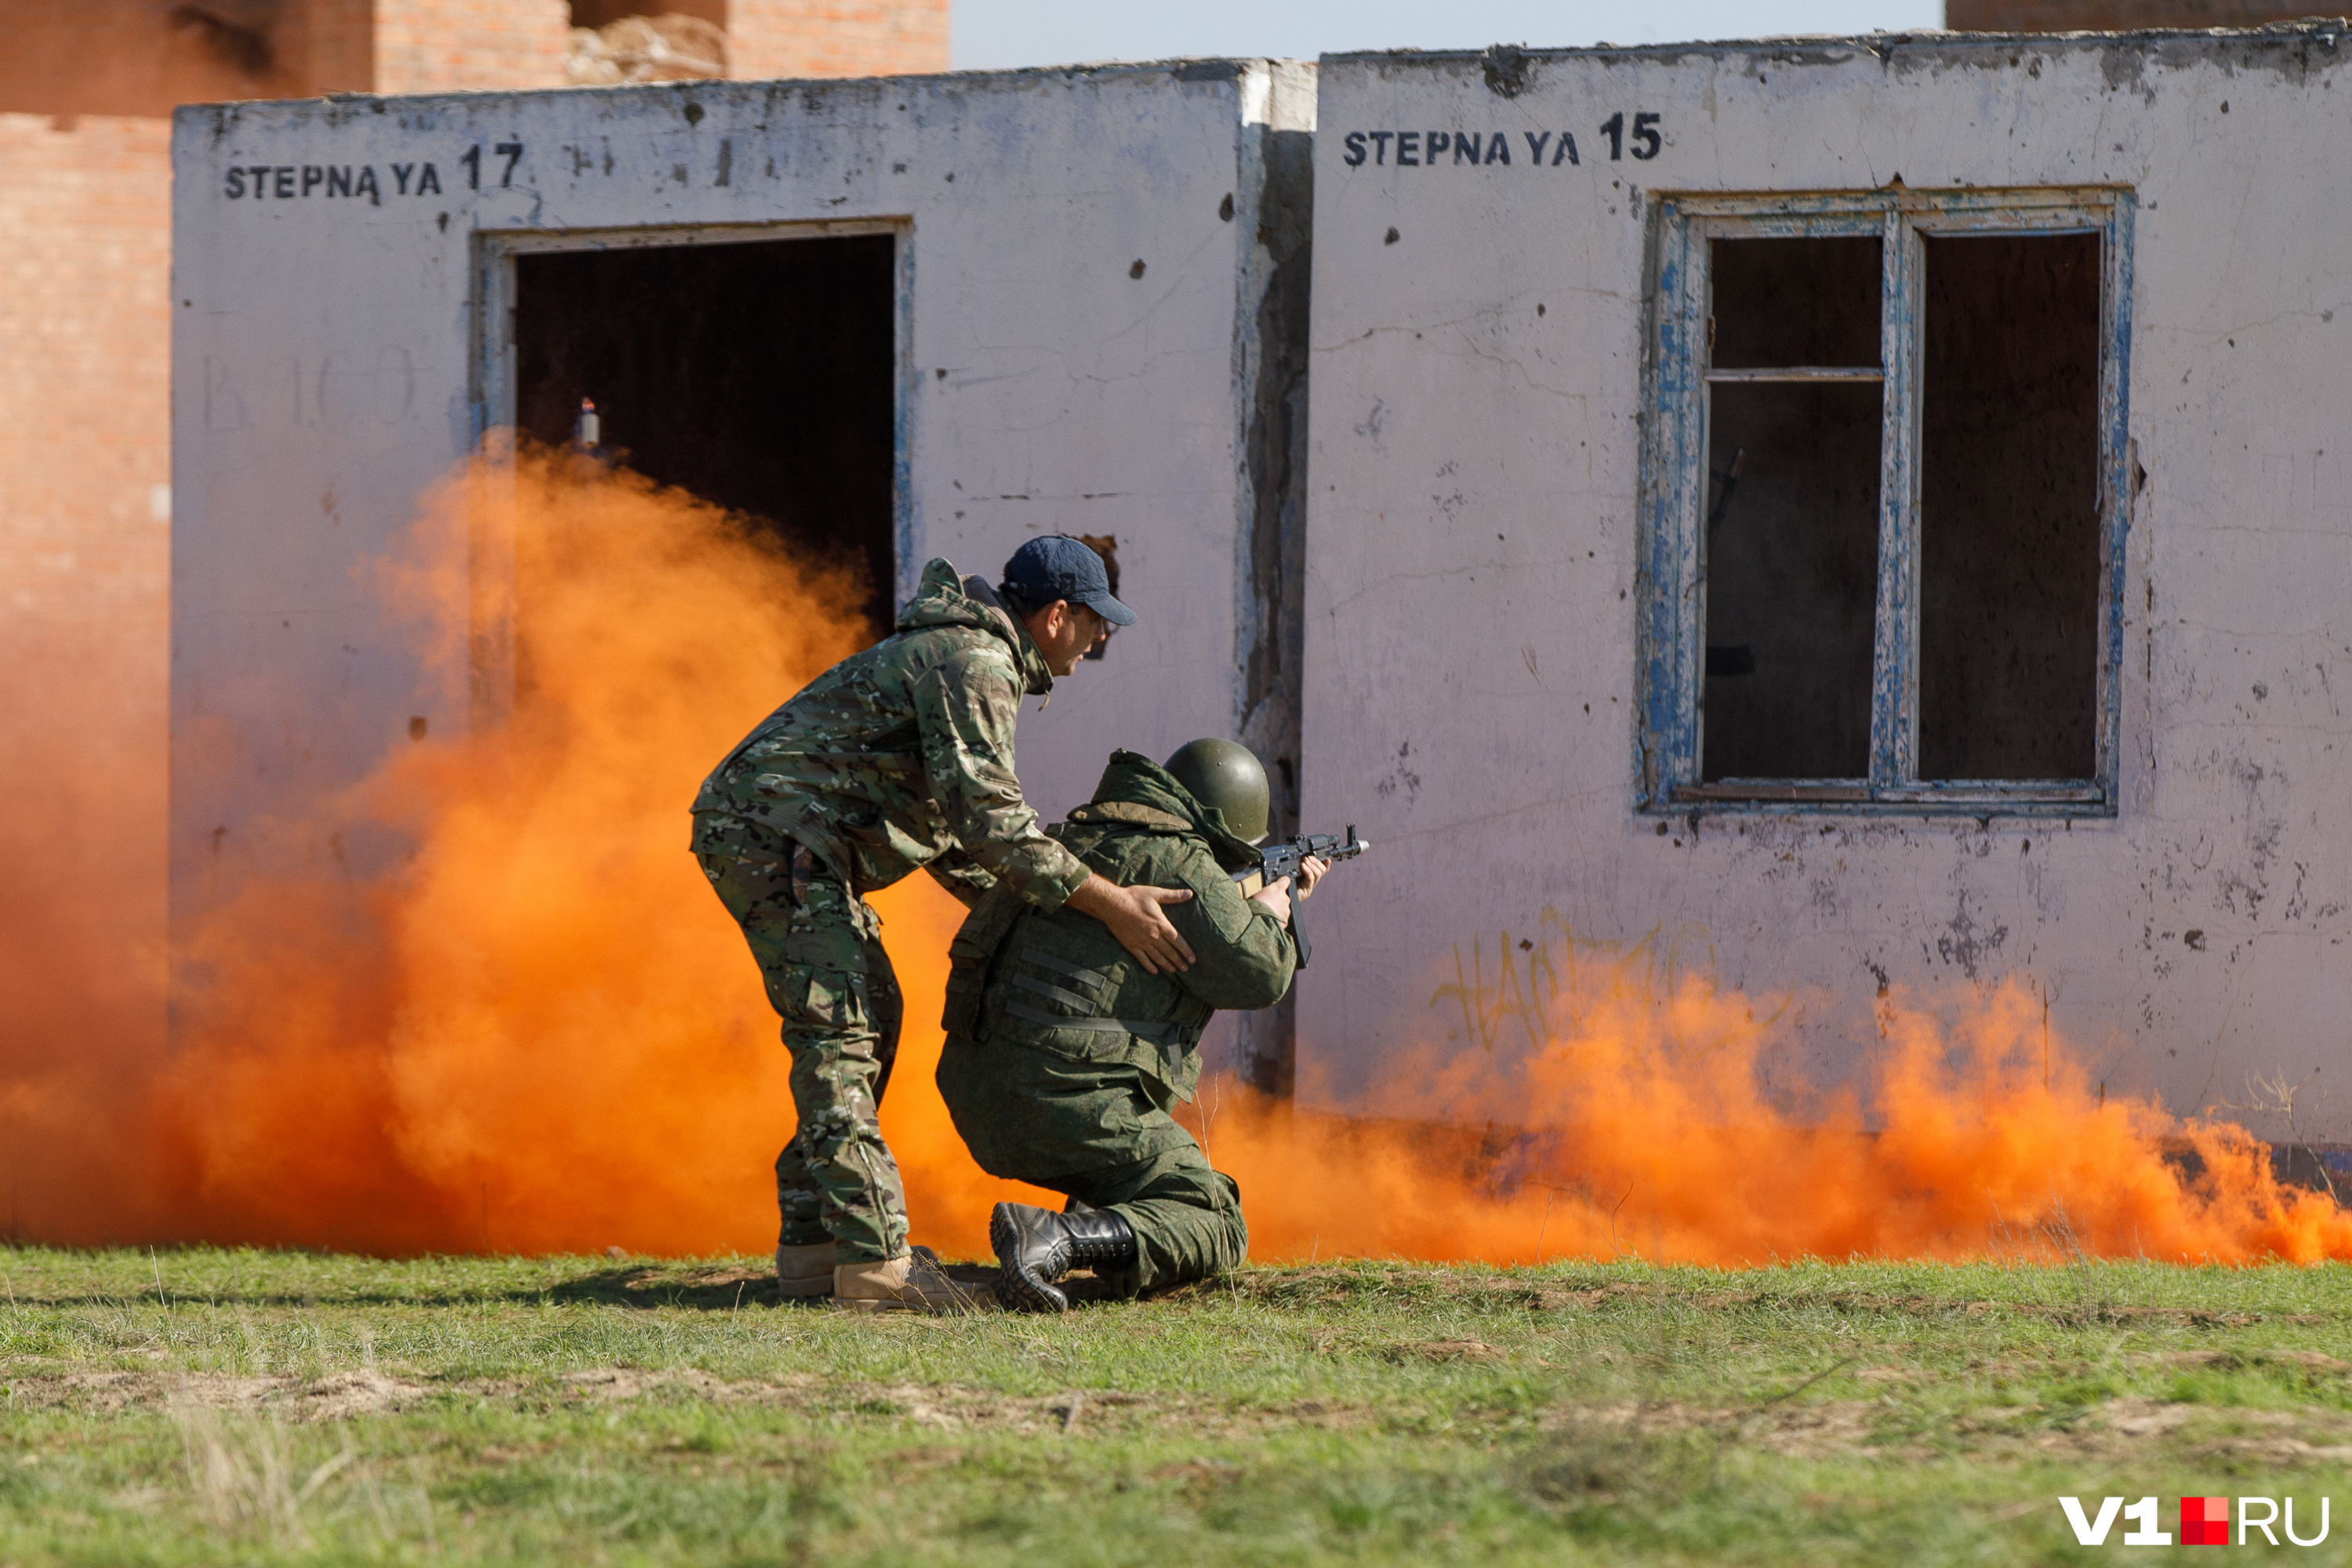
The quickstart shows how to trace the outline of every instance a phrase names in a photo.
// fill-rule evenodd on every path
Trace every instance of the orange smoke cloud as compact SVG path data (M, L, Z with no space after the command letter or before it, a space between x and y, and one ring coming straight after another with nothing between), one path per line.
M373 1250L759 1250L773 1242L772 1158L793 1127L785 1059L750 954L687 850L689 803L703 773L755 720L861 640L863 591L839 574L792 562L714 509L626 473L591 477L542 457L465 468L429 495L413 537L375 575L394 609L426 627L436 660L463 673L477 615L467 540L484 526L515 539L522 680L512 722L489 734L405 743L361 785L274 834L291 843L369 823L399 830L414 852L394 872L356 885L338 870L253 880L185 936L173 1049L111 1026L93 999L153 986L100 961L44 989L57 1005L0 1020L0 1121L16 1170L78 1172L23 1195L19 1224L41 1240L208 1239ZM915 1023L887 1113L925 1212L985 1211L998 1188L963 1159L929 1085L946 942L960 908L926 884L882 895ZM5 900L26 984L106 950L102 889L14 885ZM92 917L59 927L56 910Z
M758 717L857 644L862 595L839 574L789 558L716 510L642 479L529 456L463 468L429 496L415 533L378 574L390 603L427 627L444 667L463 671L482 607L467 543L487 527L516 540L520 688L513 721L485 734L405 743L356 790L312 806L316 822L394 828L414 852L378 879L280 875L248 883L188 936L172 1052L112 1015L152 1000L136 966L96 963L89 889L18 883L0 896L8 973L58 994L121 1000L16 1013L0 1023L0 1117L13 1171L45 1173L18 1223L40 1240L196 1239L409 1251L761 1251L774 1235L770 1162L793 1128L785 1059L751 957L687 850L687 806L702 774ZM1626 975L1590 973L1552 999L1553 1039L1523 1058L1433 1054L1386 1075L1411 1089L1389 1122L1297 1115L1213 1082L1192 1115L1215 1162L1239 1178L1259 1258L1380 1255L1523 1261L1574 1254L1736 1263L1808 1255L1977 1257L2053 1246L2164 1258L2352 1258L2352 1226L2323 1197L2278 1188L2259 1147L2233 1129L2179 1126L2148 1107L2096 1100L2058 1045L2045 1068L2039 1010L2006 993L1953 1024L1888 1004L1866 1101L1832 1094L1800 1117L1759 1088L1773 1010L1690 980L1664 997ZM947 942L961 910L919 876L877 897L908 1003L908 1027L882 1121L905 1173L917 1237L956 1256L984 1255L988 1208L1003 1196L1055 1201L976 1170L932 1087ZM1431 1122L1513 1128L1509 1135L1433 1137ZM2195 1180L2165 1158L2167 1138L2198 1152Z
M1559 997L1575 1020L1515 1063L1475 1051L1401 1063L1387 1079L1412 1086L1411 1115L1459 1127L1510 1130L1449 1138L1404 1121L1351 1125L1328 1118L1291 1118L1252 1100L1204 1118L1214 1160L1241 1180L1256 1256L1370 1255L1527 1261L1566 1256L1625 1256L1732 1267L1811 1257L2044 1257L2076 1253L2225 1263L2352 1258L2352 1217L2327 1197L2277 1183L2265 1148L2237 1126L2181 1122L2151 1106L2104 1097L2044 1026L2039 1002L2021 987L2003 988L1957 1021L1885 1002L1868 1093L1835 1091L1798 1116L1765 1092L1760 1063L1778 1012L1692 977L1662 998L1625 977L1598 977Z

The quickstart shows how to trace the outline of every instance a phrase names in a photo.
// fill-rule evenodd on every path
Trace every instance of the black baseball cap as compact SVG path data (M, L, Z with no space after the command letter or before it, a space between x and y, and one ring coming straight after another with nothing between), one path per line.
M1112 595L1102 558L1093 548L1076 537L1056 534L1037 537L1023 544L1004 564L1003 585L1034 605L1046 605L1059 599L1089 607L1115 626L1134 625L1137 615Z

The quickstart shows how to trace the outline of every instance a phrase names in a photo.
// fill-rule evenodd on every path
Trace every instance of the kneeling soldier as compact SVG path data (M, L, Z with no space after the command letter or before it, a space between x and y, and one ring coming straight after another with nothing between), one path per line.
M1289 879L1247 894L1233 877L1256 865L1269 815L1265 769L1248 750L1227 741L1191 742L1160 766L1134 752L1115 752L1092 800L1048 832L1109 882L1191 889L1194 899L1166 910L1197 959L1189 970L1154 974L1134 962L1100 923L993 891L976 907L954 942L939 1086L957 1128L984 1171L1061 1192L1073 1201L1064 1214L1011 1203L997 1205L990 1226L1006 1305L1053 1312L1069 1305L1055 1283L1073 1268L1088 1267L1127 1295L1205 1276L1241 1262L1247 1244L1236 1182L1212 1168L1198 1143L1169 1113L1174 1100L1191 1100L1202 1072L1196 1045L1216 1008L1265 1008L1287 992L1300 952L1290 928ZM1299 873L1302 898L1327 868L1310 858Z

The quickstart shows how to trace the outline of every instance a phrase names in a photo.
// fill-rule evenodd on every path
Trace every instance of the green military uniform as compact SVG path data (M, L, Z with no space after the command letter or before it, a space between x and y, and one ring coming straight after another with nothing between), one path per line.
M1197 1042L1215 1009L1268 1007L1288 990L1297 947L1286 925L1234 883L1232 873L1257 865L1259 856L1160 765L1132 752L1116 752L1091 802L1049 832L1112 883L1192 889L1194 899L1165 909L1197 958L1181 974L1148 974L1097 921L991 894L974 910L955 941L939 1085L956 1126L984 1171L1045 1187L1125 1219L1138 1241L1134 1271L1113 1282L1129 1294L1212 1273L1242 1261L1247 1240L1236 1182L1212 1168L1198 1143L1168 1112L1173 1101L1192 1099L1201 1073Z
M761 723L707 779L694 805L693 851L753 951L793 1060L790 1082L800 1125L776 1163L783 1247L834 1243L843 1263L889 1259L907 1252L904 1188L876 1120L898 1040L900 996L866 894L924 868L969 906L992 890L1044 910L1056 910L1089 874L1072 852L1045 835L1022 796L1013 764L1013 728L1023 696L1050 691L1054 678L1025 630L981 578L961 579L945 560L931 560L893 637L833 667Z

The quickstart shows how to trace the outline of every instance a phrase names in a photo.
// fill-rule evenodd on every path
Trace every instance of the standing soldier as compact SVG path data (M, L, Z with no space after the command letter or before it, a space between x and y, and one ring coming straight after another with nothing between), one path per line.
M1197 896L1173 914L1198 961L1181 974L1132 965L1098 924L992 893L976 907L955 940L938 1082L956 1126L984 1171L1066 1194L1066 1212L1000 1203L991 1219L1002 1300L1024 1310L1059 1311L1069 1304L1056 1284L1071 1268L1088 1267L1127 1295L1205 1276L1241 1262L1248 1241L1235 1181L1212 1168L1201 1146L1169 1113L1174 1100L1191 1100L1202 1071L1196 1045L1215 1009L1268 1007L1287 991L1299 960L1286 879L1246 893L1233 877L1257 866L1270 805L1265 771L1255 754L1232 742L1207 738L1184 745L1161 767L1133 752L1116 752L1091 801L1051 831L1090 868L1116 883L1174 885ZM1299 896L1309 892L1327 867L1311 857L1300 866Z
M1044 692L1132 612L1110 595L1101 557L1078 539L1053 535L1028 541L1008 562L997 589L934 558L889 638L834 666L761 722L709 776L695 802L692 847L722 901L742 928L782 1023L798 1128L775 1163L782 1223L776 1268L785 1295L835 1297L851 1305L938 1310L961 1297L928 1255L910 1252L902 1183L877 1121L898 1043L902 1003L866 895L922 867L969 907L992 889L1029 908L1077 911L1150 974L1181 973L1194 956L1160 906L1192 900L1192 890L1113 885L1042 832L1014 775L1013 735L1022 697Z

